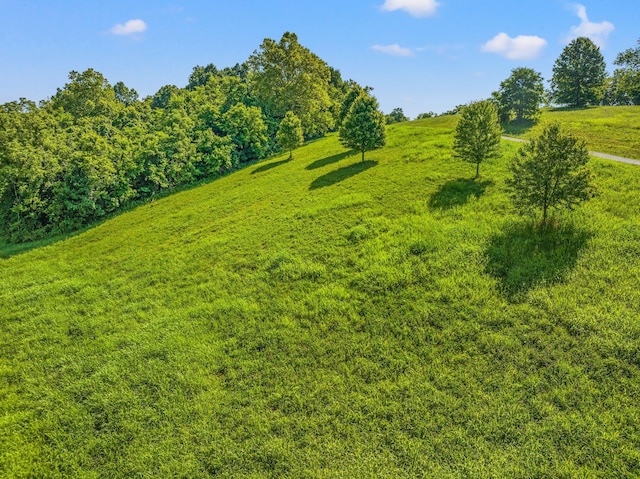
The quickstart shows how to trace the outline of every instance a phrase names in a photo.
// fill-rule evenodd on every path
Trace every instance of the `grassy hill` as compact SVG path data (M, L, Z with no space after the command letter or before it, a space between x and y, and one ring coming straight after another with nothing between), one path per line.
M633 166L593 159L600 196L563 221L557 233L540 234L514 214L504 191L505 164L519 145L504 143L504 157L482 165L480 180L473 182L474 167L451 158L453 118L439 118L391 126L386 148L367 154L367 162L341 148L335 135L298 149L292 162L283 155L205 185L140 207L76 236L0 260L0 476L52 478L147 477L631 477L640 474L640 170Z
M511 135L528 138L539 133L543 121L558 121L573 131L575 135L585 140L590 150L636 159L640 159L640 106L630 106L618 107L595 107L577 110L567 109L543 109L540 123L532 128L527 123L517 124L506 130Z

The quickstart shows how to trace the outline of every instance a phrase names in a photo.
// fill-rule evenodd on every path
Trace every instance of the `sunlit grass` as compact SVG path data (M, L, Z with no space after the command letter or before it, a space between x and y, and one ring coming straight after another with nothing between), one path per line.
M634 159L640 159L640 106L628 106L624 107L594 107L582 109L544 109L539 124L530 129L531 124L514 124L507 128L507 134L529 138L541 132L541 124L546 121L558 121L578 137L586 141L588 148L592 151L607 153Z
M390 126L387 148L367 153L366 168L332 136L295 151L292 162L284 154L200 187L143 206L75 236L0 260L0 476L5 477L543 477L632 477L640 474L640 169L595 159L591 163L601 195L573 214L560 216L558 230L541 232L514 214L505 193L506 162L519 145L503 143L503 157L483 164L481 178L474 181L475 168L451 157L453 117Z

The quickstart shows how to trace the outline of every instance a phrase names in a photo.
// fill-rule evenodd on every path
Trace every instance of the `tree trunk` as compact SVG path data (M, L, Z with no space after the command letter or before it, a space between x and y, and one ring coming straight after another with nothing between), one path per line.
M361 162L364 162L365 160L365 151L363 148L362 153Z
M476 165L476 174L475 178L479 178L479 170L480 162L477 162Z

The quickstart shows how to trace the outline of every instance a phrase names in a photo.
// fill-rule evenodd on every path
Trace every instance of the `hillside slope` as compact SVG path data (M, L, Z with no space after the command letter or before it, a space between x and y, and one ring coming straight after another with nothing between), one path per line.
M200 187L151 203L56 244L0 260L0 475L4 477L363 477L629 477L640 474L640 200L638 167L592 160L601 195L573 215L556 234L540 235L514 214L504 193L505 163L519 145L504 143L504 157L482 165L480 181L472 181L473 166L451 159L452 118L440 118L391 126L386 148L368 154L366 163L341 148L335 135L298 149L292 162L283 155Z
M541 123L531 128L526 124L515 125L511 128L507 128L508 133L525 138L529 138L539 133L542 124L546 121L559 121L576 135L586 141L589 150L640 160L640 106L617 106L613 107L594 107L576 110L566 109L544 109L541 116Z

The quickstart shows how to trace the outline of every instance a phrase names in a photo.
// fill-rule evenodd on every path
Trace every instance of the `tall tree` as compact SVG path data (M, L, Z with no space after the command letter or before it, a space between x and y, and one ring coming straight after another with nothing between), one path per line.
M203 86L207 84L211 77L215 77L220 75L219 71L215 65L211 63L204 67L199 65L195 66L192 70L187 87L187 89L192 90L199 86Z
M116 83L113 87L115 99L126 106L130 106L137 102L139 98L139 96L136 90L132 88L128 88L122 81Z
M486 100L470 104L462 109L461 117L456 127L453 146L456 157L476 165L476 177L478 179L480 163L489 158L498 156L501 134L501 129L498 118L498 111L496 106L493 102Z
M352 79L345 83L347 84L347 91L342 101L342 105L338 114L338 125L342 124L350 109L354 101L363 93L370 94L373 88L369 87L362 87Z
M251 55L248 61L250 71L249 80L250 88L265 113L278 120L283 119L287 111L292 111L299 117L306 135L312 137L324 134L333 126L332 105L329 89L331 78L331 71L328 65L311 51L299 44L297 37L294 33L286 32L279 42L266 38L259 49Z
M606 64L599 48L589 38L579 37L568 44L554 64L551 84L553 101L571 107L584 107L588 105L596 104L601 100L603 86L606 78Z
M365 158L365 152L375 149L383 147L386 143L385 119L384 115L379 109L377 99L363 91L353 102L347 114L339 131L340 141L345 147L355 149L361 152L363 163Z
M628 49L618 54L613 64L620 67L615 70L611 83L609 95L611 96L610 103L624 105L640 105L640 38L637 47Z
M65 85L63 89L57 89L57 93L51 98L51 106L54 108L59 108L71 114L76 119L93 116L112 116L117 106L115 99L115 94L113 89L105 77L100 73L90 68L83 72L72 71L68 74L70 82Z
M592 184L592 175L587 166L589 156L585 143L577 139L572 135L563 131L559 123L552 123L544 128L540 136L521 148L510 164L511 177L506 183L515 206L523 213L531 213L537 210L542 210L542 224L546 226L551 208L563 208L570 209L591 198L596 193Z
M508 120L513 119L516 121L527 120L533 120L538 116L540 107L544 99L544 90L543 79L541 74L530 68L519 67L512 70L511 74L508 78L501 82L500 87L495 96L498 100L500 116Z
M303 143L304 138L303 131L300 120L293 112L289 111L286 114L280 125L276 135L277 143L283 148L290 151L289 159L293 158L292 151Z

